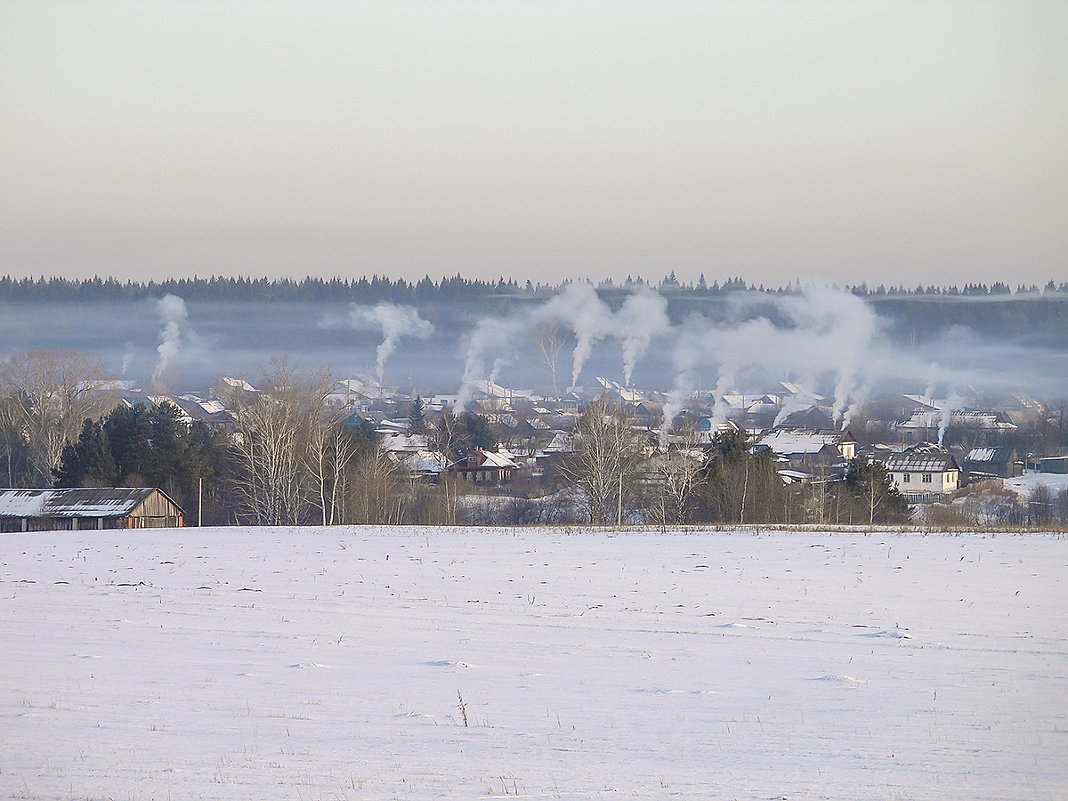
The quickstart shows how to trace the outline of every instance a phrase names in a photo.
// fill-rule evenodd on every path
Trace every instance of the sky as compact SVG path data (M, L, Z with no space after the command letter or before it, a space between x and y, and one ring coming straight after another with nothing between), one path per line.
M660 278L672 271L683 281L734 277L775 287L798 278L852 284L1044 283L1068 273L1068 2L553 2L156 2L0 0L0 274L136 279L218 274L265 276L513 277L554 283L571 278Z

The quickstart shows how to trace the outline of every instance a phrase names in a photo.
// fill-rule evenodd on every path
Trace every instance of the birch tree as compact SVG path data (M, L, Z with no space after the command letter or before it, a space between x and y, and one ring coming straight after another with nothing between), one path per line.
M0 387L7 401L0 406L0 414L4 414L3 427L21 437L28 449L33 486L48 487L53 486L55 470L61 465L64 446L78 439L85 419L98 418L117 404L117 392L109 387L103 362L97 357L83 352L59 350L38 350L12 355L0 364Z
M657 490L654 502L650 511L655 522L661 525L671 525L687 522L690 510L690 501L698 482L699 476L704 457L695 449L695 436L687 435L679 446L672 448L655 461L655 475L657 482Z
M263 391L254 393L231 387L226 394L229 407L236 420L232 446L240 470L235 489L253 523L279 525L306 522L312 510L326 505L324 484L328 471L312 469L312 465L323 463L327 437L323 433L325 400L334 383L326 369L309 369L290 363L286 357L275 357L264 376Z
M567 332L558 324L554 322L545 322L532 332L531 339L541 357L541 361L551 378L554 396L559 395L558 372L559 355L567 342Z
M309 447L307 451L307 463L315 485L323 525L332 525L343 520L341 496L343 480L349 467L362 449L359 437L342 419L327 416L322 423L309 425Z
M560 465L560 471L564 478L582 491L586 511L590 522L596 524L606 524L618 521L622 515L622 510L633 496L635 481L640 465L640 438L620 412L612 410L603 399L589 407L577 421L574 432L574 454Z
M345 475L342 497L344 506L342 513L344 522L385 525L401 523L402 509L401 487L402 478L396 464L379 448L372 448L355 461Z

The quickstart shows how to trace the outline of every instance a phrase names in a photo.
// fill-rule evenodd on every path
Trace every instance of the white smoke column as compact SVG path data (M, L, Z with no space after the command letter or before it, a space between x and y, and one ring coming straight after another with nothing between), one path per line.
M580 373L598 341L616 330L615 321L610 309L601 301L592 285L585 283L571 283L539 309L536 315L537 320L553 320L569 328L577 338L573 358L573 366L570 389L576 387Z
M378 381L383 382L386 362L395 350L401 339L407 337L421 339L427 339L434 329L430 322L420 317L418 310L411 306L386 303L381 303L371 307L354 305L350 311L350 319L358 327L374 326L380 329L383 338L376 351L376 370Z
M511 365L513 360L503 357L497 357L494 361L487 380L490 383L495 384L502 369Z
M673 357L675 376L673 387L667 394L663 412L660 435L660 447L666 447L668 435L673 428L674 420L683 409L686 401L695 390L698 370L708 353L708 345L711 333L705 321L699 318L693 318L686 321L679 327Z
M160 333L160 343L157 349L159 359L152 375L152 385L158 389L164 374L178 356L182 348L181 327L188 315L184 301L179 297L172 294L168 294L156 302L155 306L163 324Z
M829 370L837 376L834 404L835 421L847 423L855 415L866 398L868 389L860 374L869 357L877 330L876 316L863 300L847 292L812 283L799 294L775 298L760 294L739 293L730 298L726 323L700 325L690 319L684 324L675 355L676 378L664 409L664 427L668 428L694 386L697 366L716 365L717 379L713 394L713 422L722 422L729 411L723 401L724 396L747 371L756 369L783 375L800 368L812 378ZM776 421L780 421L793 409L785 408Z
M691 317L682 325L674 360L676 378L664 409L661 439L663 443L672 427L674 419L682 410L686 401L694 391L699 370L705 368L716 371L717 383L712 392L713 415L713 427L725 421L730 407L723 399L728 390L732 389L740 371L747 366L758 362L758 354L766 350L765 343L775 336L775 329L767 319L761 318L728 328L720 328L698 317Z
M644 285L626 298L622 306L615 316L616 326L616 335L622 340L624 384L631 387L633 373L636 363L646 352L653 338L667 331L670 325L667 313L667 300L655 290Z
M124 352L121 365L121 378L125 379L129 368L133 361L135 354L135 349L133 343L127 342L125 346Z
M940 419L938 434L938 445L941 447L952 418L952 413L957 410L963 409L964 403L964 398L954 390L944 402Z
M829 357L838 376L834 390L833 417L836 424L844 424L852 402L855 415L858 398L866 397L868 390L859 378L859 371L865 355L869 352L878 330L877 319L873 311L864 300L850 293L823 285L809 284L804 287L801 295L792 299L788 306L795 322L804 332L811 335L815 350L814 356Z
M487 371L486 363L490 354L502 346L515 341L518 333L525 329L529 322L525 315L513 318L504 318L490 317L480 319L472 332L468 335L465 356L465 366L454 410L456 414L462 414L475 395L476 386L479 381L495 379L500 370L506 363L502 358L495 358L492 369Z
M923 397L925 402L929 403L934 396L936 389L936 380L941 371L940 370L937 362L932 362L929 369L927 382L925 388Z
M784 423L788 417L797 412L803 411L810 408L815 404L815 400L809 392L805 391L790 394L785 400L778 414L773 422L773 427L777 427Z
M867 384L860 384L852 395L852 401L842 417L841 426L842 430L847 429L857 414L861 412L870 395L871 387Z

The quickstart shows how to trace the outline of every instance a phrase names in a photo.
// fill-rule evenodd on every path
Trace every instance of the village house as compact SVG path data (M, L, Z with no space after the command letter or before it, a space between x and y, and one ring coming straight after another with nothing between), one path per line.
M1023 474L1023 462L1018 459L1016 450L1011 447L984 447L982 448L973 448L966 453L961 462L962 471L968 481L972 481L985 478L1010 478L1017 477Z
M946 432L951 431L958 435L967 435L971 437L974 444L994 444L999 435L1010 434L1016 431L1017 427L1004 412L968 410L916 410L904 421L897 425L898 432L906 441L919 442L942 441Z
M463 479L474 483L500 485L510 482L520 468L513 455L501 447L497 452L486 451L476 448L473 453L453 464L450 469Z
M397 451L388 453L387 457L405 474L413 480L431 483L437 483L448 468L448 459L438 451L426 449L420 449L411 452Z
M704 444L708 444L712 442L718 434L725 433L729 433L738 430L738 426L730 420L723 419L717 420L712 417L702 417L697 423L695 427L695 438L698 443Z
M184 514L180 507L163 492L155 488L70 488L66 489L0 489L0 532L137 528L171 528L184 526Z
M782 399L779 395L769 393L761 396L746 407L742 421L745 428L749 430L767 429L773 426L782 408Z
M958 489L960 477L959 465L950 453L936 446L922 445L888 456L885 465L896 488L910 503L916 503L937 501Z
M779 428L771 431L758 439L754 448L769 450L793 464L808 467L832 464L853 459L856 453L856 440L848 430L844 431L832 429L814 430Z

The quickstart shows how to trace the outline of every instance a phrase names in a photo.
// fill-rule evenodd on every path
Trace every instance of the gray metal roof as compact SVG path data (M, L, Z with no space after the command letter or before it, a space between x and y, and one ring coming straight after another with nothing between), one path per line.
M31 517L56 517L60 518L87 517L93 518L121 517L129 515L154 492L159 492L154 488L69 488L48 490L36 489L0 489L0 517L26 518Z
M925 453L907 453L895 454L886 459L886 468L892 472L942 472L948 470L958 470L959 468L951 455L947 454Z

